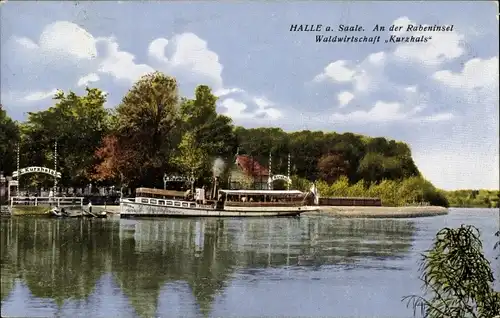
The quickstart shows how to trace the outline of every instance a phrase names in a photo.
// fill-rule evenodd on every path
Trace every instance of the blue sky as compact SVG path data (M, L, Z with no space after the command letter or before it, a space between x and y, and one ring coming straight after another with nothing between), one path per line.
M51 97L57 89L83 92L85 85L99 87L108 93L108 107L116 106L135 80L147 72L158 70L177 77L182 95L191 97L197 84L209 84L219 97L219 111L226 113L238 124L248 127L277 126L289 131L304 129L360 133L397 139L409 143L418 167L436 186L447 189L464 188L499 188L498 8L493 1L475 2L246 2L231 3L185 2L34 2L8 1L1 4L1 100L9 115L18 120L24 119L28 111L44 109L52 104ZM382 36L380 43L315 43L315 35L326 32L289 32L290 24L323 24L337 29L339 24L363 26L367 31L360 33L329 32L328 35L353 35ZM455 25L452 32L415 32L415 36L433 36L427 43L384 43L391 31L371 32L376 23L383 26L417 24ZM412 34L394 34L405 37Z

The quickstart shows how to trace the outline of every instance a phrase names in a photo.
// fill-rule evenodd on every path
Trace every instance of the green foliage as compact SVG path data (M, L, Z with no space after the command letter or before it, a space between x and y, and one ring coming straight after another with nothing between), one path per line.
M444 193L450 203L450 206L457 207L466 207L489 208L496 208L500 207L500 190L482 190L467 190L445 191Z
M272 152L273 164L273 171L287 171L287 155L292 154L292 174L312 181L321 179L329 183L335 182L342 174L348 177L350 185L362 180L369 184L373 182L380 182L385 179L396 180L420 175L411 157L411 152L407 144L383 138L373 138L347 133L343 134L305 131L287 133L278 128L262 128L246 129L238 126L235 130L239 143L240 153L253 155L258 161L263 163L268 161L269 152Z
M192 176L196 178L200 176L201 170L206 163L207 159L207 155L205 151L201 148L200 148L193 132L188 131L184 135L178 147L178 155L173 157L172 158L172 162L179 167L179 170L186 174Z
M197 145L210 160L206 160L202 173L208 180L212 175L212 163L215 158L222 158L227 161L232 159L237 147L237 141L232 121L229 117L222 115L216 113L216 104L217 98L208 86L200 85L195 89L195 99L182 99L179 114L181 120L179 132L184 133L188 132L192 134L193 138L197 143Z
M158 176L170 167L169 160L175 147L180 140L180 135L176 130L179 124L178 104L179 100L177 83L175 78L167 76L159 72L154 72L141 77L127 93L116 110L115 117L112 121L114 130L111 132L114 138L104 140L100 148L95 151L100 161L99 165L96 169L98 173L96 178L101 178L111 171L114 176L119 173L122 181L132 186L136 186L149 184L153 186L162 182ZM120 160L121 155L129 160Z
M22 140L21 147L21 166L34 165L53 167L54 163L54 142L58 142L58 169L62 174L61 184L68 186L81 186L89 183L89 171L93 169L94 161L93 152L99 145L103 136L108 133L108 113L104 106L107 97L101 90L94 88L86 88L86 95L79 96L72 92L66 93L59 91L54 97L55 105L44 111L29 114L28 120L21 125ZM42 185L52 181L51 177L31 175L26 177L25 184Z
M7 115L5 110L0 107L0 171L4 171L5 175L10 175L16 168L16 144L20 138L20 134L18 125Z
M416 315L418 307L423 317L479 317L490 318L500 314L500 293L493 290L494 277L488 260L484 257L479 232L475 227L463 225L456 229L446 228L438 232L432 248L424 254L421 266L422 280L424 284L425 292L424 297L415 295L403 297L408 301L408 305L412 305Z
M301 178L295 175L293 175L292 177L291 175L292 184L292 188L295 189L302 191L309 191L311 186L311 183L307 179Z
M196 88L194 99L180 98L176 79L159 72L154 72L141 77L126 94L116 109L107 110L103 107L107 97L98 89L87 89L84 96L60 92L54 98L56 104L47 110L29 114L28 120L21 125L22 147L22 165L53 166L53 142L58 141L60 169L64 177L59 184L67 186L83 186L90 182L127 184L131 187L142 186L162 187L161 176L165 173L188 173L188 167L195 167L200 179L210 180L212 173L212 164L215 158L220 158L226 162L226 170L230 170L237 149L243 154L251 155L260 163L267 166L268 158L272 153L272 173L285 175L288 171L288 156L291 155L290 174L296 177L293 187L309 189L311 181L325 180L319 184L325 193L349 196L380 196L387 205L402 205L417 201L439 202L446 206L446 199L429 183L422 179L411 179L421 176L413 161L409 145L381 137L374 138L348 133L339 134L308 130L288 133L279 128L263 128L247 129L233 126L231 118L217 113L216 108L217 98L208 86L202 84ZM8 140L0 148L2 164L10 173L15 165L12 140L16 140L16 125L2 112L0 119L0 128L9 133L0 135L0 140ZM41 185L53 182L49 176L34 176L25 178L24 184ZM206 161L200 169L193 158L178 157L181 152L200 154ZM184 138L195 141L188 150ZM401 185L405 190L397 190Z
M208 180L212 175L212 162L216 157L231 160L236 148L237 139L234 133L231 118L216 113L216 98L209 87L202 85L196 88L194 99L179 98L176 80L159 72L143 76L131 89L118 107L111 123L114 128L111 136L104 139L100 148L95 152L100 161L96 171L96 178L104 179L121 177L122 181L131 186L160 186L163 173L182 173L190 176L192 172L196 178L204 177Z
M384 180L379 183L372 183L368 188L362 180L354 185L349 184L349 181L346 176L341 176L337 181L330 185L323 181L318 182L317 185L319 192L322 197L369 197L380 198L384 206L401 206L427 204L448 207L448 203L445 196L428 181L420 177L413 177L401 180Z
M497 257L495 258L498 259L500 258L500 230L495 233L496 238L497 236L498 238L497 242L496 242L494 247L495 249L499 249L499 253Z

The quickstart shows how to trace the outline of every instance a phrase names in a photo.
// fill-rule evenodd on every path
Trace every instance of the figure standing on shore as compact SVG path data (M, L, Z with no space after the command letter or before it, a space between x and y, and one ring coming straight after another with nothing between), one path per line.
M91 213L92 213L92 204L90 200L89 201L88 208L88 212Z

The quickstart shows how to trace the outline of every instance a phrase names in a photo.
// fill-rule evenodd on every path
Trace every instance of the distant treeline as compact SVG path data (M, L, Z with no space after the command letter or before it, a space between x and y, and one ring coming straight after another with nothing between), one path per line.
M84 187L91 183L97 186L118 186L132 188L143 186L162 188L164 173L192 176L197 184L208 183L213 174L213 162L217 157L226 163L223 174L227 174L234 161L236 153L252 155L262 165L267 166L270 152L272 156L273 174L287 174L288 154L291 155L291 174L295 180L293 187L309 186L311 181L317 181L323 195L355 195L381 197L385 205L400 205L422 202L447 206L446 197L421 176L413 160L409 146L405 143L380 137L374 138L357 134L313 131L286 132L278 128L263 128L249 129L234 126L230 117L216 113L216 98L208 86L198 85L193 99L179 97L176 78L157 72L142 77L126 94L119 105L111 109L105 109L106 95L98 88L86 88L86 94L80 96L72 92L58 92L54 98L54 105L46 110L29 113L27 120L21 123L12 121L4 110L0 110L0 168L9 176L16 168L16 144L20 142L21 154L20 165L54 167L54 142L58 145L57 171L62 172L61 187ZM21 187L50 187L53 181L49 175L32 175L21 177ZM221 178L224 187L228 178Z
M466 207L489 208L496 208L500 207L500 191L496 190L457 190L453 191L446 191L444 192L449 202L450 206L455 207Z

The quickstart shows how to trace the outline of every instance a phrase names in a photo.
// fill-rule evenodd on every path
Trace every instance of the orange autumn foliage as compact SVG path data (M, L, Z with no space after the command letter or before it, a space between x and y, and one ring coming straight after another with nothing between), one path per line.
M99 181L112 179L125 178L133 174L133 163L137 163L137 153L127 148L127 145L114 135L104 136L100 147L95 151L95 156L100 162L95 167L92 178Z

